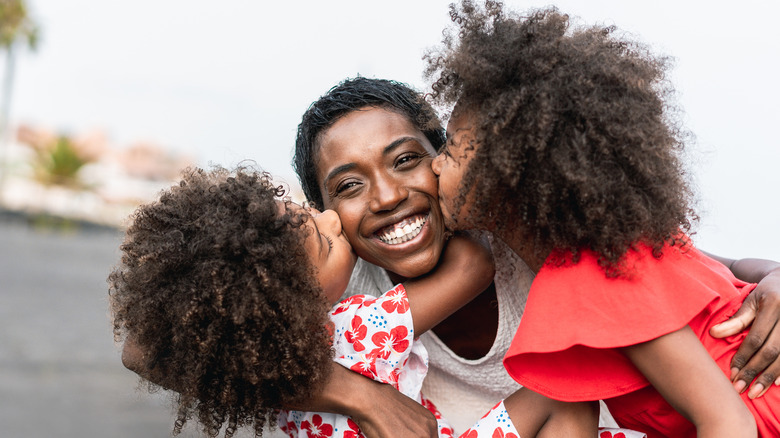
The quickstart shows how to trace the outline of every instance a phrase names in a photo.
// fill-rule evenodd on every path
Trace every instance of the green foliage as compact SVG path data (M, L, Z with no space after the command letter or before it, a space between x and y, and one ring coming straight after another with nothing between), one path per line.
M28 14L27 3L23 0L0 0L0 47L8 50L21 39L26 40L27 46L32 49L36 48L39 36L39 29Z
M37 159L34 165L36 177L38 180L46 184L70 186L79 186L80 182L78 176L79 171L88 161L80 156L77 149L69 138L65 136L59 136L52 147L37 149Z

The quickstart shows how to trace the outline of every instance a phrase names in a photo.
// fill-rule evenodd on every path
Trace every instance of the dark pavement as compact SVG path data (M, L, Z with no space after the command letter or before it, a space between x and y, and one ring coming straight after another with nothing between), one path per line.
M89 437L169 437L174 418L168 394L163 393L151 394L139 388L137 377L121 365L119 347L114 344L108 312L106 276L119 256L120 231L92 226L62 225L33 226L27 218L0 211L0 437L50 438ZM202 436L191 424L180 437Z

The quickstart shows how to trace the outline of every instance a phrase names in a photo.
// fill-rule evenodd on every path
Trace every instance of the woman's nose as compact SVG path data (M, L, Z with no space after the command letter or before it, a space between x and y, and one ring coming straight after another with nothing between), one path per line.
M371 200L369 203L369 208L374 214L382 211L390 211L395 208L408 197L408 191L403 182L391 177L379 178L373 183Z

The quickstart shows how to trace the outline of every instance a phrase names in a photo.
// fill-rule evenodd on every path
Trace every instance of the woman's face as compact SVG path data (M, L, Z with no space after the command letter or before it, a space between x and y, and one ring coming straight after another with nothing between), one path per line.
M470 161L473 157L478 146L475 140L472 117L469 111L454 112L447 126L447 141L443 150L432 162L432 170L439 178L439 187L438 194L441 211L447 228L453 230L469 229L473 227L469 219L469 213L473 200L472 194L467 194L465 199L458 207L454 204L460 193L460 184Z
M437 179L430 167L435 151L423 133L401 114L381 108L368 107L346 115L321 134L319 141L317 175L325 208L335 210L341 219L343 231L358 256L403 277L412 278L428 273L437 264L443 248L445 231L437 197L438 189Z

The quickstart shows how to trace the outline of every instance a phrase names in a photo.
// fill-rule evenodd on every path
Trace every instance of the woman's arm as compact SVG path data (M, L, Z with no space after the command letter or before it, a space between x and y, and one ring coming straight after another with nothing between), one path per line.
M748 336L740 346L731 363L731 379L738 392L746 390L749 382L755 381L750 388L749 396L753 398L763 395L774 384L780 384L780 263L768 260L750 258L735 260L708 254L707 255L729 267L733 274L741 280L759 284L747 298L737 313L727 321L713 327L709 332L713 337L721 338L735 334L751 326Z
M316 396L297 406L283 406L287 409L320 412L330 412L351 416L368 438L414 438L425 437L434 438L438 437L436 420L432 413L415 401L388 385L379 383L353 372L334 362L326 365L331 367L332 371L322 391ZM154 376L143 367L143 350L129 337L124 344L122 358L124 366L146 379L155 382Z
M754 418L699 340L689 327L685 327L681 329L645 343L623 348L623 352L668 402L673 407L697 427L697 437L756 437L757 431Z
M380 383L349 370L334 362L331 362L332 372L323 390L320 394L301 406L289 407L298 410L318 412L331 412L350 416L358 425L363 433L370 438L391 438L395 437L410 438L438 438L438 429L436 420L432 413L414 400L404 395L390 385Z
M492 283L495 271L492 255L486 244L466 235L456 235L449 240L439 263L432 272L423 276L403 283L406 290L412 315L415 337L434 327L484 291Z

